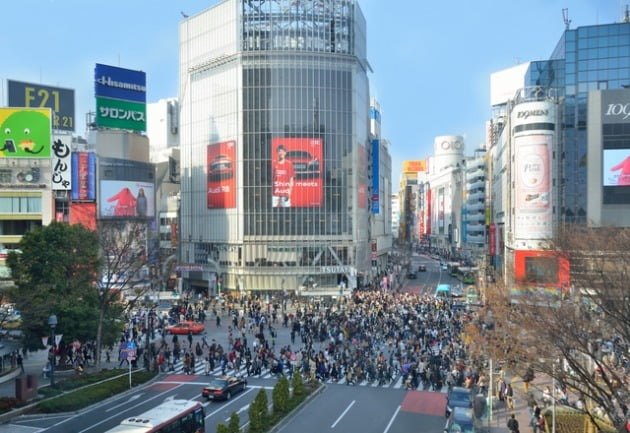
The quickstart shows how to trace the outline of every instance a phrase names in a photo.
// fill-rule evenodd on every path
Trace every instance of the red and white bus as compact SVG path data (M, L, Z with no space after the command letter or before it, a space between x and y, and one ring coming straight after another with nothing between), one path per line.
M165 402L137 416L126 417L119 425L107 431L106 433L155 433L159 432L198 433L205 433L205 416L203 406L198 401L182 400L173 399Z

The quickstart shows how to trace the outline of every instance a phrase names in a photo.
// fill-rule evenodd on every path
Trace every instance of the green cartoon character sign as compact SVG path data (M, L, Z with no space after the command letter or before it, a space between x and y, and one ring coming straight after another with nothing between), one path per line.
M0 108L0 158L9 157L49 158L51 150L51 114L50 109L3 108Z

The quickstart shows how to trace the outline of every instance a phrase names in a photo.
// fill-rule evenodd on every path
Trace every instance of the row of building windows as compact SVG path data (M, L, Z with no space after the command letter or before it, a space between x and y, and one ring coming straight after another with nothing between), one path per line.
M14 214L37 213L42 213L42 201L41 197L0 197L0 213L5 214Z

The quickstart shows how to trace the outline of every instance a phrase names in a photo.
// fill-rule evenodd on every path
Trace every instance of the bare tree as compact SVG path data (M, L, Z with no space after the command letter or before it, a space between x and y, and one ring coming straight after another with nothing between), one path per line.
M142 301L150 289L148 260L150 252L147 241L147 222L111 221L100 221L98 229L99 241L102 253L102 263L101 277L98 282L99 316L98 320L96 344L97 350L96 357L98 366L100 362L104 331L103 327L107 327L108 321L120 317L124 312L132 309ZM108 335L106 343L112 344L112 336Z
M615 228L592 229L585 227L565 227L554 241L553 251L570 259L572 289L566 293L533 288L520 291L519 296L513 296L509 288L500 284L486 288L486 305L476 326L469 328L477 347L483 347L493 358L506 361L509 368L522 375L529 369L552 377L586 403L586 411L593 422L601 422L601 415L619 431L625 428L630 396L628 380L630 371L629 361L630 323L630 230Z

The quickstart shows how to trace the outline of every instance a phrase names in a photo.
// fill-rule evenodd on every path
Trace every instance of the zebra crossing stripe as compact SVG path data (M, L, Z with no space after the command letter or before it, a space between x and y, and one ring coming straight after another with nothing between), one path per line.
M356 384L359 386L377 388L375 387L401 389L403 386L403 376L399 375L395 381L393 380L379 385L378 381L369 382L368 379ZM236 376L247 376L247 371L246 367L242 367L237 371L232 369L230 370L226 369L226 374L230 374ZM181 360L174 365L174 370L169 373L175 374L183 374L184 368L183 362ZM335 382L332 378L327 380L324 383L331 384L345 385L347 379L345 375ZM196 365L194 375L204 376L204 365ZM263 374L254 376L261 379L271 379L276 377L276 375L269 372ZM215 376L221 374L221 367L215 367L209 374ZM447 387L442 387L440 390L434 392L447 393Z

